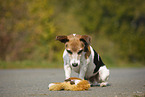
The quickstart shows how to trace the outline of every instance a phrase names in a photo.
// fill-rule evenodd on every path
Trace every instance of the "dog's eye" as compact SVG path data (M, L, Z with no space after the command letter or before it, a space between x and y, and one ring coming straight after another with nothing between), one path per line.
M80 54L81 54L83 50L81 50L77 53Z
M71 54L73 53L69 50L66 51L70 54Z
M74 81L70 81L71 86L72 85L76 83Z

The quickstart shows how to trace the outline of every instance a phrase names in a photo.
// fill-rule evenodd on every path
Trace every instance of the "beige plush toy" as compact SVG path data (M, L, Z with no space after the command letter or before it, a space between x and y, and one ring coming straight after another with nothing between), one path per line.
M90 87L90 85L88 81L86 80L82 80L78 78L72 77L68 79L67 78L64 82L54 83L50 83L48 86L49 90L52 91L66 90L69 91L81 91L88 90Z

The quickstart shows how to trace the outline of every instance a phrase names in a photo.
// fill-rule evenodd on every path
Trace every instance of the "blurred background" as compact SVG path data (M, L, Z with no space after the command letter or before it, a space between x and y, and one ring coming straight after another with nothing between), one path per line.
M18 69L27 68L63 68L63 60L62 55L65 46L54 38L58 35L67 35L75 33L84 35L86 34L92 36L92 41L91 45L99 54L102 58L104 63L107 64L107 67L141 67L145 66L145 0L0 0L0 69L11 69L20 68Z

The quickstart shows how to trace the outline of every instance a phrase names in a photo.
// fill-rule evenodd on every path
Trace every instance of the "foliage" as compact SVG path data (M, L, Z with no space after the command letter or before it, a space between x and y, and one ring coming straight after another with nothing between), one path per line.
M97 0L92 0L89 2L86 0L80 5L82 6L78 8L76 12L76 16L78 16L78 19L85 30L87 34L92 33L94 34L92 35L101 35L98 33L102 33L105 35L102 37L107 36L108 36L109 40L112 40L115 45L117 45L117 46L119 50L115 53L118 53L118 56L123 57L120 59L124 58L128 58L128 61L132 61L130 62L137 61L143 61L145 57L145 50L144 52L145 46L144 44L145 40L145 27L144 29L145 23L145 11L142 10L145 9L145 1L142 0L142 2L137 0L129 1L131 0L125 0L127 1L121 0L123 1L117 0L118 1L111 0L107 1L105 0L101 0L95 1Z
M145 60L145 10L144 12L145 6L145 0L107 0L109 1L103 0L68 0L29 0L31 1L25 0L12 0L14 1L6 0L1 0L0 3L0 60L9 62L10 61L22 61L26 60L39 61L62 62L62 56L64 45L54 40L57 35L68 35L73 33L82 34L87 34L92 36L92 45L102 57L105 61L105 63L110 64L124 64L127 62L136 63L140 63L144 64Z

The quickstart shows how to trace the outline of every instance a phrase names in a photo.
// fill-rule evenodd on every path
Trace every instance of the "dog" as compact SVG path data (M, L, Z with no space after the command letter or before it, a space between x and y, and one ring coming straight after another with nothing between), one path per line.
M60 36L56 36L56 40L58 40L63 43L65 44L65 49L63 55L64 64L65 78L67 79L71 77L71 70L73 70L77 73L79 74L79 78L82 79L88 80L92 86L96 85L103 86L107 86L108 84L108 82L105 82L108 80L110 72L109 71L105 65L102 61L101 57L99 55L90 45L91 41L91 37L87 35L79 35L73 34L71 35L66 36L64 35Z

